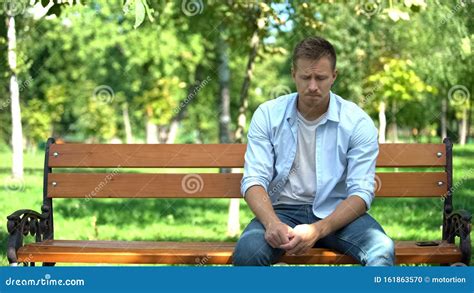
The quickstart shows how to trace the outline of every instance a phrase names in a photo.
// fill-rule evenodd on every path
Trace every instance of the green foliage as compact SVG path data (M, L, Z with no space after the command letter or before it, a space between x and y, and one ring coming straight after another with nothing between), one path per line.
M24 107L23 116L23 120L24 130L28 135L29 139L36 141L40 141L46 137L51 133L51 118L47 110L47 106L41 101L37 99L33 99L28 102L28 106Z
M166 127L177 117L177 109L183 110L178 141L218 142L219 88L217 49L219 40L225 41L228 46L230 77L231 129L235 129L242 85L246 73L251 37L255 31L261 39L249 91L249 118L257 106L267 100L295 90L290 74L292 48L302 38L309 35L323 35L335 45L338 56L338 78L334 87L334 92L361 105L376 121L378 100L383 99L387 102L388 119L395 119L401 127L440 131L439 115L441 100L446 99L454 85L464 85L472 96L473 37L472 6L454 1L441 2L413 1L372 1L373 5L296 1L285 3L234 1L230 2L210 1L190 7L180 1L110 0L95 0L76 5L62 4L46 18L36 19L27 12L16 17L17 28L18 78L20 82L21 102L26 140L32 143L44 141L45 137L52 135L78 140L89 138L104 141L114 137L125 139L125 127L122 114L124 104L129 108L132 131L137 141L144 140L145 126L150 108L153 122ZM5 58L0 63L0 105L7 104L0 111L0 136L3 141L9 142L10 126L8 95L9 72ZM457 94L449 100L448 123L455 126L470 102ZM114 94L104 108L93 101L94 89L108 86ZM0 49L6 52L5 28L0 25ZM209 82L189 98L191 90L208 78ZM104 113L114 118L103 121ZM83 119L85 113L90 120L86 123ZM185 101L186 108L179 106Z
M137 100L142 102L145 106L143 107L150 107L152 114L152 120L155 124L163 126L168 125L175 114L175 110L177 106L177 97L186 85L184 82L180 82L178 78L174 77L175 78L163 78L158 80L155 84L152 89L145 91L142 96L137 99Z
M373 113L377 113L379 106L382 101L389 106L391 117L397 117L397 124L404 127L422 129L427 126L427 121L430 121L431 111L421 112L421 114L419 109L429 104L429 98L437 93L437 89L427 84L416 74L414 65L411 60L402 60L390 58L381 58L379 62L383 65L381 70L367 77L365 89L365 99L361 101L365 108Z
M117 131L116 116L114 109L110 105L109 103L102 101L93 96L88 98L86 103L85 108L77 108L75 115L79 118L76 125L77 129L76 130L84 134L83 140L89 138L93 142L107 141L111 139L115 136Z
M413 101L422 101L425 94L428 93L433 93L437 90L431 86L424 83L413 69L413 62L409 60L405 60L381 58L380 61L383 66L382 70L367 77L367 84L366 88L371 90L367 94L373 93L374 97L373 101L378 102L382 100L391 104L395 102L405 103Z

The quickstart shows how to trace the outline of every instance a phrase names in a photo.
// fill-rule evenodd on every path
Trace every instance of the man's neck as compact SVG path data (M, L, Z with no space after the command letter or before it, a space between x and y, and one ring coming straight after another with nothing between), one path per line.
M313 121L317 119L322 115L327 112L329 105L330 98L329 97L324 105L310 105L312 106L305 105L298 100L297 103L297 109L304 118L309 121Z

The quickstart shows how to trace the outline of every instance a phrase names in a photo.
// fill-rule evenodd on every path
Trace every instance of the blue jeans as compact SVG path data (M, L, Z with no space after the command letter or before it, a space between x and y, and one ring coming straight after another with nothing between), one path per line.
M368 266L392 266L395 260L394 243L386 234L378 222L366 213L341 229L319 240L315 243L315 247L321 247L333 249L353 257L363 265ZM249 224L243 232L235 248L233 255L233 264L237 266L268 266L277 262L285 252L284 250L271 247L266 241L264 237L265 233L265 228L256 217ZM276 205L274 208L276 214L282 222L292 227L301 224L310 224L322 219L317 217L313 214L311 205Z

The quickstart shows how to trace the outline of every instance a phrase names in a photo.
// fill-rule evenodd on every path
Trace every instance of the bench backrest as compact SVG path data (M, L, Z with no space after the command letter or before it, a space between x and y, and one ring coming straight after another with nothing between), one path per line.
M246 145L242 144L75 144L55 144L53 139L49 139L46 152L45 169L45 197L49 198L240 198L240 187L241 173L217 173L218 168L243 168ZM376 168L401 168L394 172L376 172L375 192L378 197L430 197L451 196L449 191L452 185L452 143L446 138L443 144L381 144ZM127 168L160 168L158 173L126 173ZM178 173L175 168L200 168L194 173ZM411 170L407 172L403 168L422 168L420 172ZM91 168L101 168L99 173L91 172ZM425 168L434 168L428 173ZM61 169L68 168L65 174ZM107 173L102 169L108 167ZM170 169L170 173L164 171Z

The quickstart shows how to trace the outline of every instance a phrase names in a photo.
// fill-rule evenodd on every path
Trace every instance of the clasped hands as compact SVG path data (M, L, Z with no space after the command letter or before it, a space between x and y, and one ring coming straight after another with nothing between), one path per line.
M284 249L287 255L299 255L303 254L313 247L316 241L321 238L321 225L318 221L312 224L304 224L298 225L293 228L281 222L268 224L265 234L265 240L274 248Z

